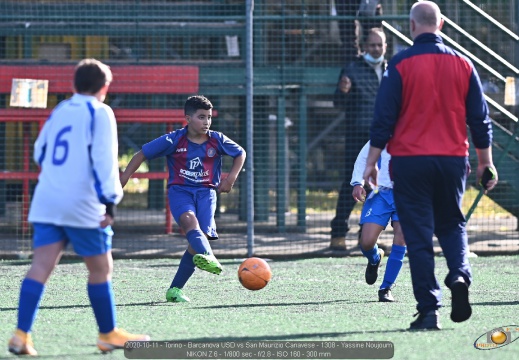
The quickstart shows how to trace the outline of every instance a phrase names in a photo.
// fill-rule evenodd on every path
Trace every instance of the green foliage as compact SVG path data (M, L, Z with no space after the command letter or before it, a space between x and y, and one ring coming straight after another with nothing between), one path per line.
M318 213L324 211L335 211L338 197L338 191L330 191L328 192L320 190L316 191L308 191L306 193L307 208L307 213ZM490 216L494 217L499 215L502 216L510 215L507 211L500 206L487 196L485 194L481 199L474 213L474 216ZM467 213L478 193L477 189L471 187L468 188L464 198L462 206L464 214ZM292 190L290 203L292 212L297 212L296 203L297 205L297 193ZM354 209L354 213L360 213L361 209L361 204L357 204Z
M148 191L149 181L148 179L129 178L130 179L124 189L126 193L137 193L141 194ZM124 154L120 154L118 163L120 171L124 171L135 153L131 150L128 150L128 152ZM148 163L144 161L136 172L140 173L144 173L149 171Z

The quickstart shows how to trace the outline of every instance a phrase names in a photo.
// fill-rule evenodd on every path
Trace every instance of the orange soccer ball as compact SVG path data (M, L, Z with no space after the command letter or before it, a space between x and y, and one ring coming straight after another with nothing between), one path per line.
M238 270L238 277L240 282L246 289L253 290L259 290L263 288L268 284L272 277L272 273L269 264L264 260L260 258L255 257L251 257L242 262Z

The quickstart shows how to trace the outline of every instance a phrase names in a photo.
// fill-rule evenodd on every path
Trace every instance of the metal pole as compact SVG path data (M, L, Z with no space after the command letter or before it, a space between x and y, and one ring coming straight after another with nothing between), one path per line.
M253 256L254 252L254 187L253 183L254 179L253 152L253 20L254 0L247 0L246 9L246 130L247 156L245 169L247 182L246 186L247 198L247 251L248 257Z
M307 179L307 171L306 167L307 159L307 123L308 119L307 114L307 95L303 93L300 94L298 138L299 136L299 166L298 192L297 195L297 226L302 232L306 231L306 201Z

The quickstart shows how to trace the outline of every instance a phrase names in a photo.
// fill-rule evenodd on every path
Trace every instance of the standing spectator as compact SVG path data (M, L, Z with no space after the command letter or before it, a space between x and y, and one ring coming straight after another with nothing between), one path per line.
M17 355L37 355L31 337L31 331L45 288L46 283L60 259L69 241L78 255L82 256L88 271L87 291L99 331L97 346L104 352L123 347L126 341L145 341L151 339L146 335L134 335L116 327L116 309L111 280L113 264L111 249L113 233L111 227L114 220L116 206L123 197L123 191L119 181L117 129L114 114L111 108L103 103L112 79L112 73L108 66L94 59L84 59L76 66L74 77L74 96L60 103L53 111L43 127L34 145L34 160L42 168L31 204L28 221L34 226L34 250L32 263L21 285L18 312L17 329L8 344L8 350Z
M364 45L365 54L346 65L341 71L334 97L334 106L345 111L346 123L345 150L345 160L344 167L347 173L353 168L358 153L369 138L369 129L373 115L374 104L381 78L387 64L384 58L386 50L386 36L381 28L372 28L367 35ZM355 203L351 196L350 181L345 179L341 186L336 209L336 214L331 223L331 242L330 247L335 250L346 250L345 237L349 229L348 220Z
M497 174L492 159L492 127L478 74L471 61L445 45L439 34L443 24L439 7L431 0L414 3L410 12L410 32L415 44L393 57L383 78L376 102L374 119L371 129L371 144L363 180L377 186L378 171L376 162L387 142L392 159L392 173L394 184L394 197L402 228L406 240L414 293L417 302L418 318L410 324L410 329L441 329L438 309L442 306L440 286L435 276L433 234L437 236L445 257L449 271L445 279L445 285L452 291L451 321L461 322L470 318L472 311L469 300L469 287L472 281L472 273L468 258L468 243L466 229L466 221L461 209L461 205L469 172L467 124L470 130L479 161L476 173L479 182L487 166L496 174L487 184L487 190L491 190L497 183Z
M379 0L335 0L335 6L338 16L344 16L357 17L359 20L352 19L339 21L339 29L341 41L343 45L344 51L343 55L347 62L351 61L359 55L360 39L364 37L364 33L369 29L376 27L381 27L381 22L373 19L362 19L362 17L371 16L378 16L382 15L382 7Z

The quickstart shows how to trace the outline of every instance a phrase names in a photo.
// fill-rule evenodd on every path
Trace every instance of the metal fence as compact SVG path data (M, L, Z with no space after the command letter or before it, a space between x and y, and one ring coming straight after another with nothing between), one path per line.
M73 67L81 58L94 57L109 64L116 75L107 100L118 118L120 169L143 144L183 125L182 106L188 95L203 94L213 102L216 114L212 128L222 132L245 147L251 160L231 193L220 195L216 221L221 239L212 245L221 256L243 256L252 251L261 256L343 256L349 252L330 250L331 227L342 182L350 179L353 164L346 159L354 157L368 138L359 118L370 116L369 100L363 91L373 79L358 73L351 92L341 98L335 94L341 68L348 66L367 47L365 36L373 26L382 27L387 37L386 59L408 46L408 13L413 1L380 0L380 7L359 12L360 1L279 0L253 1L109 1L23 1L1 1L0 11L0 253L8 256L31 251L31 227L25 219L38 172L32 161L32 144L50 109L71 94L70 81ZM494 156L500 175L500 185L488 196L480 196L472 174L463 208L470 216L468 227L471 250L477 253L517 253L519 249L518 217L519 213L519 154L515 78L519 72L517 1L438 1L445 17L444 42L471 57L481 77L494 123ZM181 256L186 244L167 208L165 193L165 161L161 159L147 162L126 187L115 226L114 253L121 256ZM49 79L47 109L16 108L10 106L12 78ZM361 205L357 203L350 214L346 244L355 254ZM379 240L385 246L391 245L392 230L390 225ZM351 146L352 140L361 146Z

